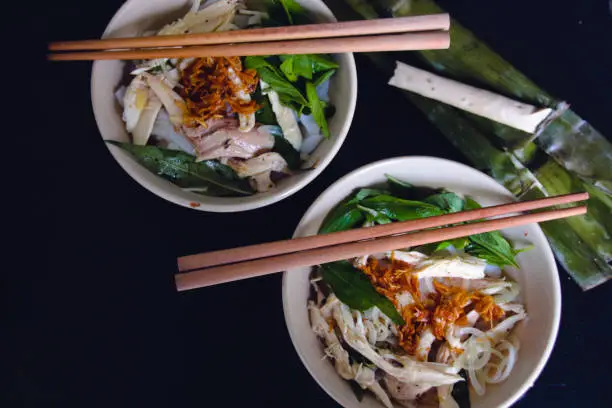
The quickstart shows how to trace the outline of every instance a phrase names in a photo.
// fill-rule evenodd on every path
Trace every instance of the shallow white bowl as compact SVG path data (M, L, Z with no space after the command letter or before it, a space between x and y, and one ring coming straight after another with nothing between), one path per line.
M560 284L553 255L545 237L538 225L531 225L504 230L503 234L514 241L530 241L536 248L518 255L521 270L510 270L509 275L519 282L528 316L515 330L521 344L518 360L509 378L499 385L487 385L487 392L482 398L471 392L472 408L508 407L531 387L544 366L552 350L558 331L561 306ZM315 235L327 213L339 202L357 188L385 182L385 174L390 174L418 186L443 187L455 192L471 196L485 206L495 205L513 201L512 194L488 176L468 166L442 159L427 157L402 157L380 161L362 167L343 177L321 194L308 210L297 227L294 237ZM283 278L283 305L287 327L296 350L307 369L323 389L340 404L348 408L379 408L383 406L373 397L368 395L362 402L358 402L347 382L341 379L329 361L324 356L322 345L311 330L306 306L310 288L309 278L310 268L287 271Z
M233 212L244 211L262 207L279 201L297 192L318 176L332 160L346 138L354 113L357 95L357 76L354 58L351 53L335 55L340 67L330 83L330 100L336 108L336 113L329 121L329 127L332 137L322 142L313 154L313 160L316 164L315 168L283 180L271 191L246 197L233 197L229 198L209 197L187 192L150 172L140 165L127 153L115 146L107 145L112 155L126 172L145 188L167 200L180 205L206 211L219 212ZM126 142L130 140L121 117L121 110L113 94L122 80L124 61L96 61L93 65L91 87L93 110L101 134L103 139ZM135 36L146 30L159 28L185 14L191 6L192 0L128 0L115 15L103 34L103 38ZM322 0L297 0L317 22L333 22L337 20Z

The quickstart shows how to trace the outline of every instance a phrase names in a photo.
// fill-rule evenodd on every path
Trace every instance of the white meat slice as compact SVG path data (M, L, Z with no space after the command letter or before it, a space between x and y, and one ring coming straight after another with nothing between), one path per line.
M451 278L476 279L485 278L484 270L486 266L486 262L481 259L467 255L448 255L427 257L428 256L416 251L400 251L398 250L385 253L387 258L406 263L412 266L412 274L418 278Z
M389 375L385 375L383 380L390 396L396 400L407 401L411 401L416 400L418 396L432 388L432 385L415 383L417 384L403 382Z
M279 172L285 171L287 167L287 163L281 155L275 152L267 152L245 161L231 160L227 163L235 170L239 177L243 178L256 175L261 173L274 171Z
M416 358L422 361L427 361L428 357L431 347L434 342L436 338L431 329L427 328L421 333L415 354Z
M507 337L508 334L517 323L527 317L527 315L523 309L522 311L505 319L499 323L493 328L485 332L486 336L491 340L491 344L495 346L502 340Z
M252 158L258 151L270 149L274 146L274 137L266 131L259 128L253 130L249 132L242 132L235 128L223 128L212 133L195 141L196 149L198 153L197 161L222 158L227 157L247 159Z
M376 351L374 347L370 345L364 335L357 331L351 310L345 305L340 302L334 305L333 312L334 319L339 327L343 337L347 344L357 352L361 354L385 372L395 377L399 380L411 384L426 384L432 386L438 386L444 384L450 384L462 380L460 376L448 372L450 367L435 363L419 362L408 356L400 356L389 353L384 354L387 357L393 359L402 366L397 367Z
M349 362L349 357L348 353L341 345L339 340L334 331L324 317L320 310L311 300L308 305L312 330L320 337L324 340L326 347L325 351L328 356L334 359L334 365L339 375L346 380L350 380L354 378L354 374L351 366Z

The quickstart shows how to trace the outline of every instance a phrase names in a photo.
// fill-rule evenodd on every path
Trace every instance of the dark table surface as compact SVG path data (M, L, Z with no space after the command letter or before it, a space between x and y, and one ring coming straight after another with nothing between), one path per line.
M37 265L14 275L18 290L9 292L6 325L11 331L8 364L12 368L6 406L163 406L182 407L225 406L336 406L307 373L294 350L285 327L281 302L280 274L178 295L173 288L175 256L290 237L304 211L325 188L349 171L375 160L402 155L432 155L465 162L436 129L375 71L365 58L357 56L359 83L357 112L347 141L329 167L314 182L290 198L266 208L241 214L204 213L176 206L147 192L120 169L103 145L94 121L89 98L90 63L43 65L45 100L42 110L47 120L32 121L37 136L26 140L30 161L20 168L33 176L27 186L26 225L33 227L19 236L27 265ZM611 135L612 18L608 0L574 2L553 0L447 0L442 3L453 15L548 91L571 102L576 111L607 135ZM612 282L584 294L564 271L560 271L563 295L563 313L558 339L550 360L534 387L516 405L522 407L551 406L611 406L608 346L612 343L609 317ZM45 40L98 37L122 0L97 1L56 0L23 4L35 10L34 23ZM43 51L43 42L32 45Z

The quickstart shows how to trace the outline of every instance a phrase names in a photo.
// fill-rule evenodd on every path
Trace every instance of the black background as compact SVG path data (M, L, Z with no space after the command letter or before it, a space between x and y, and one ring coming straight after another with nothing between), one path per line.
M4 76L4 83L17 87L28 100L5 115L5 122L16 122L12 114L27 111L27 118L19 120L19 140L25 144L16 156L21 164L9 172L9 181L17 183L17 203L23 217L6 214L21 226L8 237L17 247L10 257L21 265L9 272L11 289L4 298L2 326L9 330L2 365L10 369L2 406L170 406L175 407L234 406L336 406L307 373L294 350L285 327L281 301L280 274L178 295L173 289L175 256L290 237L306 208L330 184L353 169L379 159L403 155L432 155L465 162L427 120L378 74L365 58L357 56L359 83L357 111L348 138L335 160L314 182L290 198L266 208L241 214L202 213L166 202L143 189L119 168L103 145L93 117L89 95L90 63L45 64L44 43L51 40L97 38L122 2L117 0L96 1L59 0L23 2L21 13L4 13L4 26L14 27L7 39L18 39L23 32L36 33L22 50L36 61L11 59L33 74L24 82L15 75ZM612 18L608 0L574 1L540 0L445 0L441 3L460 21L549 92L572 103L574 109L603 133L611 136ZM611 333L609 316L612 282L584 294L562 270L563 312L559 336L553 354L540 379L516 406L611 406L609 378Z

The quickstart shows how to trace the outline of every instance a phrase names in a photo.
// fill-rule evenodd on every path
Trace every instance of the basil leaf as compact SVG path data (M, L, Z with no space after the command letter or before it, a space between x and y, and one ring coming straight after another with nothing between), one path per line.
M330 57L324 55L316 54L309 54L307 56L311 64L313 73L316 73L339 68L339 65Z
M290 81L295 82L301 77L311 80L313 75L313 64L309 55L284 55L279 57L282 61L280 69Z
M342 231L350 229L362 223L365 218L361 211L357 208L355 204L348 204L344 203L339 206L329 214L319 231L320 234Z
M213 195L251 195L255 192L247 181L238 177L233 169L214 160L196 162L195 157L181 151L165 149L154 146L141 146L113 141L107 141L107 143L120 147L128 152L142 165L150 171L182 188L201 188L203 192Z
M384 174L387 178L390 190L395 195L401 198L409 200L421 201L427 197L432 195L438 192L438 190L427 187L419 187L415 186L410 183L403 180L397 178L388 174Z
M443 210L451 213L456 212L463 211L465 203L463 199L456 194L452 192L445 192L437 194L427 197L424 202L434 205Z
M319 86L327 81L335 74L336 70L337 69L330 69L319 74L315 77L314 78L313 83L315 86Z
M269 0L265 2L267 6L266 11L269 17L264 21L266 26L284 26L296 24L309 24L311 22L302 6L296 0Z
M321 265L321 275L323 279L332 289L338 299L352 309L364 311L376 306L387 316L397 324L402 325L405 323L402 317L389 299L378 293L369 280L362 272L355 268L348 261L340 261Z
M267 125L278 126L277 120L268 97L262 94L260 86L258 86L253 96L257 103L261 108L255 112L256 122L262 124Z
M281 102L289 100L290 101L295 102L300 105L308 105L308 102L302 93L289 81L269 68L262 67L257 69L257 71L263 81L267 83L271 88L279 94L279 98Z
M270 133L275 137L275 142L272 151L279 153L283 157L287 163L289 168L295 170L300 169L301 165L301 159L300 154L293 146L284 136L280 127L276 126L274 128L270 127Z
M360 402L363 400L365 392L357 382L353 380L348 381L352 391L355 395L356 399Z
M483 207L477 202L471 198L470 197L466 197L465 200L465 205L464 210L478 209Z
M404 200L390 195L379 195L379 196L363 200L360 204L365 207L375 210L394 220L402 221L445 214L444 212L434 205L417 201Z
M282 62L280 66L280 70L282 71L286 78L290 80L292 82L296 82L298 78L298 76L295 71L294 68L294 59L292 58L287 58Z
M457 402L458 408L471 408L470 400L469 385L468 378L468 374L465 369L461 369L458 374L463 378L463 381L459 381L453 385L451 393L452 398Z
M381 224L387 224L392 222L392 220L383 214L377 211L357 204L357 208L362 211L365 215L367 221L372 223Z
M247 56L244 60L244 64L247 69L253 69L258 71L263 68L269 69L275 73L280 76L281 74L277 67L272 64L263 56Z
M388 194L388 192L384 190L367 188L363 188L359 190L358 190L353 199L352 199L347 203L357 203L361 201L366 198L386 194Z
M290 24L294 24L294 14L304 14L305 12L301 5L297 1L293 0L277 0L281 5L286 13L287 19Z
M329 137L330 135L327 122L325 115L324 109L318 96L316 90L316 86L311 82L306 82L306 94L308 98L309 104L313 118L320 128L322 133L325 137Z
M393 184L399 186L403 188L410 189L415 188L413 187L415 186L410 183L403 180L401 180L395 177L388 174L384 174L390 184Z
M506 239L498 231L494 231L469 236L470 243L466 248L466 252L472 255L485 260L488 263L502 267L508 265L518 268L519 267L514 258L517 253Z

